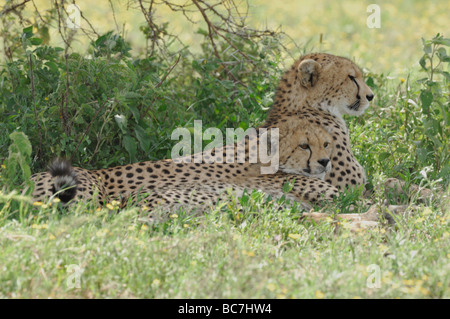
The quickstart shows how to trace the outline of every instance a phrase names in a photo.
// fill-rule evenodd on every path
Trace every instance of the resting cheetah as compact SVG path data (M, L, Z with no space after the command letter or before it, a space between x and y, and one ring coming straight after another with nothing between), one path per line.
M294 117L300 120L306 120L326 128L331 134L333 139L332 170L326 174L325 180L339 189L364 185L366 181L364 170L355 158L351 149L348 130L343 118L343 114L359 116L365 112L374 96L370 88L365 84L361 70L351 61L345 58L323 53L312 53L304 56L297 60L283 76L277 89L275 100L264 126L275 126L289 118Z
M186 190L198 189L198 195L192 202L211 201L226 188L231 187L240 194L245 189L259 189L273 196L281 196L283 186L287 180L295 180L292 191L286 196L290 199L299 201L316 202L323 198L329 200L338 193L337 189L318 178L322 178L331 168L330 155L332 151L332 139L330 134L319 125L294 118L290 118L276 126L279 130L279 153L271 154L273 160L277 154L280 162L275 169L291 173L260 174L260 169L268 166L261 162L249 163L249 152L251 143L259 145L261 136L249 136L243 141L213 150L212 155L218 154L225 158L228 149L232 149L234 159L233 163L195 163L195 159L205 153L196 154L175 160L164 160L153 162L144 162L104 169L90 170L71 166L66 160L56 160L50 167L50 172L34 174L32 178L36 184L33 196L37 201L55 195L65 204L74 198L95 199L101 204L111 200L120 200L123 204L130 198L145 199L148 206L152 206L158 202L158 197L184 202L183 198L175 198L175 194L184 194ZM244 154L245 163L239 163L238 158ZM245 149L238 148L240 143L245 143ZM174 195L170 195L171 190L175 190ZM189 158L191 163L183 162ZM309 177L293 174L305 174Z
M323 198L329 199L338 192L334 185L340 189L365 184L364 170L354 157L350 147L348 132L342 114L361 115L373 98L373 93L363 81L360 69L347 59L327 54L318 53L307 55L299 59L284 75L277 90L275 102L263 127L280 127L281 132L286 122L287 132L292 132L295 125L304 134L307 122L311 125L317 138L324 137L327 133L321 127L329 131L332 137L331 160L326 163L327 168L331 163L331 171L325 170L326 183L317 178L288 174L295 173L321 177L325 171L318 174L311 169L311 157L303 162L287 164L296 157L290 156L279 167L281 171L271 175L255 175L255 171L263 165L240 164L226 163L222 164L196 163L189 164L168 160L153 162L145 162L112 168L91 171L80 168L73 168L65 161L56 161L51 167L51 173L40 173L32 177L37 183L33 196L37 198L49 197L55 194L65 203L75 197L87 199L95 197L100 203L112 198L120 198L123 202L130 196L153 191L160 196L167 196L166 190L177 189L184 193L183 188L202 184L206 191L214 194L230 185L238 189L249 188L258 188L270 193L280 194L282 186L286 180L295 178L295 184L290 196L299 201L316 202ZM224 156L228 147L215 151ZM67 186L73 187L63 192L58 191ZM289 141L289 133L282 138ZM281 154L287 154L285 149L281 148ZM199 194L200 199L208 198ZM235 159L241 154L235 153Z

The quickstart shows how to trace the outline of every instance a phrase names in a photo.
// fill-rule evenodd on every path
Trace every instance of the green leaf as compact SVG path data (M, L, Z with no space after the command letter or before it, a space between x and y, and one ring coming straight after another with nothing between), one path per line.
M446 46L450 46L450 38L440 38L436 39L432 39L431 42L435 44L445 45Z
M17 146L17 151L19 152L25 156L31 156L32 149L31 144L27 136L22 132L16 132L18 131L11 133L9 136L12 141L13 145Z
M423 83L427 81L428 79L428 77L423 78L419 79L416 81L419 83Z
M31 38L33 35L33 26L29 26L29 27L23 29L23 31L22 31L25 36L25 38Z
M443 71L440 73L444 75L446 79L450 81L450 73L445 71ZM448 57L449 59L449 63L450 61L450 57Z
M240 122L239 127L240 129L241 127L244 131L248 129L248 124L245 122Z
M17 131L10 134L9 136L12 141L12 143L9 148L9 156L6 162L6 172L9 179L14 180L19 176L20 176L20 172L17 171L17 166L20 166L22 175L24 181L28 181L31 175L31 171L29 166L32 149L31 143L26 135L22 132L17 132Z
M399 153L409 153L409 149L408 148L400 147L396 149L396 152Z
M425 70L428 70L426 66L426 58L428 58L428 55L424 55L424 57L423 55L419 61L420 66Z
M290 181L286 180L287 181L283 184L282 189L283 193L289 193L293 188L295 184L295 179L294 179Z
M391 156L391 153L387 152L381 152L378 157L380 162L384 161L386 159Z
M130 111L131 111L136 122L138 122L140 118L140 114L138 109L134 106L133 105L129 105L128 107Z
M142 150L147 153L148 151L149 153L150 145L150 140L148 135L144 129L140 126L136 125L135 129L136 137L140 144Z
M431 44L427 42L425 42L423 49L423 51L427 54L431 54L432 50Z
M39 33L44 43L48 44L50 40L49 28L47 26L43 26L39 28Z
M426 114L430 113L429 112L429 108L433 100L433 96L431 92L426 90L422 90L420 95L420 99L423 113Z
M56 63L49 61L44 64L49 67L50 70L56 73L57 72L59 72L59 69Z
M369 77L371 76L367 77L366 82L366 83L370 88L374 88L375 89L379 87L375 84L373 77Z
M436 53L440 60L441 60L446 57L447 57L446 49L444 47L440 47L437 51Z
M32 45L40 45L43 41L42 39L38 38L31 38L30 41Z
M432 138L438 133L440 124L436 119L432 118L425 118L423 121L424 129L425 127L425 133L428 137Z
M130 162L136 162L137 145L135 141L131 136L127 134L123 138L123 145L127 151L130 157Z

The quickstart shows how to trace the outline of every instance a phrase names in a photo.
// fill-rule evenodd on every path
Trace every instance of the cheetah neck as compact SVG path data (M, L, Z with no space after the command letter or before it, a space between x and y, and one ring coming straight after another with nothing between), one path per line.
M264 125L262 126L269 126L275 123L278 123L280 119L293 114L306 113L313 113L317 111L330 115L341 128L342 130L347 131L347 126L343 118L342 112L340 111L340 107L336 106L330 106L326 103L324 101L318 102L308 100L305 96L297 95L291 100L289 100L283 104L278 101L275 102L271 109Z
M340 111L339 107L334 106L330 106L325 103L318 103L315 107L320 110L329 114L335 118L339 124L343 129L347 130L346 122L344 121L342 113Z

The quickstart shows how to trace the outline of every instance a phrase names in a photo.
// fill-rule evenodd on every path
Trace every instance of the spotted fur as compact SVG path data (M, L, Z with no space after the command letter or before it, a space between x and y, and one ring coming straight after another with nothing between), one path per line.
M208 156L203 157L207 162L198 163L194 161L200 154L193 155L191 163L185 163L169 160L139 163L97 170L88 170L59 163L64 169L36 174L31 177L37 183L33 195L37 199L58 196L67 203L71 195L63 190L76 182L74 199L96 199L101 203L114 199L118 199L125 202L132 198L138 198L152 206L162 199L170 205L177 203L202 203L216 200L229 186L239 194L245 189L258 189L273 196L281 196L284 182L294 180L292 190L287 197L300 202L317 202L330 199L338 193L338 189L363 185L365 181L364 170L352 153L348 130L342 116L345 114L358 116L364 112L373 98L373 94L369 87L364 83L361 70L348 59L327 54L317 53L301 57L284 75L278 87L274 104L263 127L268 128L278 127L280 131L280 170L274 174L262 175L258 173L263 164L259 162L255 164L249 163L248 143L245 147L245 163L236 163L237 158L243 155L234 147L234 163L208 163ZM308 154L300 152L297 148L305 137L309 143L314 139L322 142L316 146L310 146ZM326 151L327 157L317 157L313 159L312 155L324 153L324 140L331 140L331 146ZM214 150L211 154L224 158L230 145L223 148ZM256 136L256 141L258 146L260 137ZM326 181L318 179L324 176ZM197 196L191 196L194 191Z
M275 126L289 118L294 118L307 121L321 126L331 133L333 139L332 168L325 177L326 181L340 189L359 186L367 183L363 167L358 162L353 154L350 143L349 133L343 118L343 114L359 116L365 112L374 96L370 88L365 84L361 70L351 61L345 58L323 53L313 53L302 57L292 65L282 78L277 89L275 100L264 126Z
M100 204L113 200L120 200L124 205L130 198L150 206L158 205L158 199L163 198L167 199L171 198L174 204L178 202L187 203L201 203L216 201L225 189L231 188L239 195L245 190L257 189L276 197L283 196L282 189L284 184L295 179L293 191L287 197L293 200L311 202L315 202L324 198L331 199L338 191L330 185L320 180L331 169L330 160L332 139L330 134L318 125L292 118L279 124L279 167L281 171L274 174L261 174L261 168L267 166L258 159L257 163L249 163L250 142L259 147L261 136L249 136L243 141L213 150L210 155L219 155L223 161L232 145L234 163L196 163L195 160L201 155L205 155L203 159L208 161L209 157L202 153L190 156L191 163L182 162L188 157L175 160L167 160L143 162L128 165L96 170L89 170L77 167L72 167L66 161L57 159L52 166L62 168L51 173L45 172L36 174L31 177L37 183L33 195L37 200L55 196L55 189L61 190L74 184L69 182L57 187L62 180L71 179L77 183L73 199L96 199ZM63 202L67 203L69 195L63 191L57 195ZM183 196L179 195L193 190L197 191L197 197ZM239 163L240 150L244 152L244 163ZM245 141L245 146L241 150L238 146ZM291 174L282 173L283 169ZM306 174L308 177L295 174Z

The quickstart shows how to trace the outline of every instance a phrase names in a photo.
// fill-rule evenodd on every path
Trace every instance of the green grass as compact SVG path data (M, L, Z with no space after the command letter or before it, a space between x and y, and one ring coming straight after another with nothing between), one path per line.
M149 225L145 221L146 212L131 208L118 212L104 208L99 210L88 203L81 203L67 211L61 211L53 207L34 206L22 198L11 198L4 194L0 195L0 262L0 297L13 298L129 298L353 298L450 298L449 273L450 242L448 200L449 193L433 174L425 180L414 171L410 180L431 188L436 199L426 205L415 200L401 199L402 204L418 204L420 208L409 219L404 219L395 227L382 224L376 228L355 233L330 221L315 225L297 222L302 212L297 206L279 211L254 194L243 206L242 214L235 200L228 201L224 208L207 211L199 216L192 216L175 211L168 220ZM389 148L387 143L379 142L379 130L368 131L374 111L369 111L364 124L358 124L358 120L351 119L352 140L356 154L368 171L376 202L384 201L382 183L386 177L398 176L393 158L378 159L378 151ZM373 270L370 265L380 268L381 288L369 288L367 282ZM72 276L70 265L82 268L80 288L71 288ZM343 212L354 199L350 195L342 200L340 211L332 207L328 212Z
M5 114L0 126L0 298L344 298L450 298L450 217L449 83L444 72L449 72L448 61L443 63L431 82L429 63L424 65L426 72L419 67L421 51L432 52L429 44L420 44L420 35L428 39L442 29L445 1L435 6L415 2L411 7L405 2L398 6L382 3L383 27L379 30L365 29L365 5L360 4L352 11L347 1L335 8L319 0L320 11L309 5L304 8L296 2L278 9L278 2L264 4L278 16L286 19L288 33L297 40L296 32L304 32L306 38L324 34L324 44L310 43L314 49L355 57L359 65L365 69L367 82L377 95L364 116L346 118L354 154L367 171L369 196L374 203L407 204L411 213L399 219L395 226L381 220L378 227L355 231L346 224L330 220L315 224L298 221L303 212L297 204L280 205L265 200L256 192L240 200L233 198L196 215L178 210L151 224L148 219L148 212L135 206L121 210L95 207L93 203L80 203L65 210L54 204L33 203L30 197L21 195L30 169L39 172L54 155L75 153L74 164L88 168L97 168L144 160L167 158L174 141L169 140L171 131L178 126L191 127L194 119L203 119L203 127L247 127L261 125L271 104L286 52L280 49L279 38L257 44L236 40L236 44L255 59L255 65L234 58L232 50L226 51L225 58L236 63L230 72L247 86L236 85L222 70L202 36L201 50L182 51L180 61L165 81L161 81L175 61L156 56L149 58L125 57L126 46L110 49L99 44L96 48L108 51L102 56L86 59L79 53L70 54L66 60L59 49L26 43L40 34L17 26L6 35L10 41L22 37L24 48L18 48L13 60L1 66L0 113ZM412 183L431 190L431 198L421 202L416 192L406 196L385 195L384 182L389 177L403 178L409 190ZM367 211L358 192L349 192L323 211L335 214L348 212L353 204L356 214ZM33 50L35 94L31 94L27 51ZM44 155L35 156L39 143L36 116L41 124ZM251 13L251 22L264 16L264 6L257 6ZM371 288L370 278L379 274L380 288ZM68 122L59 116L66 97ZM227 48L227 43L218 41L219 48ZM401 74L403 78L386 76L393 73ZM409 19L396 19L396 13ZM65 69L69 68L69 87ZM121 123L114 115L123 115ZM79 273L79 289L75 279ZM358 23L364 27L359 34ZM328 22L320 23L325 15Z
M162 298L387 298L449 298L449 214L442 208L421 207L413 216L393 228L385 226L353 233L344 225L325 222L315 225L308 223L298 223L299 213L297 209L275 210L272 203L265 203L254 192L241 214L236 213L236 207L231 204L230 208L214 209L201 216L193 217L178 211L164 222L150 225L145 222L144 214L133 208L118 212L105 209L98 210L82 203L67 212L60 212L55 208L25 206L22 220L1 220L0 237L0 256L2 270L0 276L0 298L127 298L131 297ZM380 288L369 288L368 278L375 273L379 268ZM70 285L75 283L70 267L81 269L80 289Z

